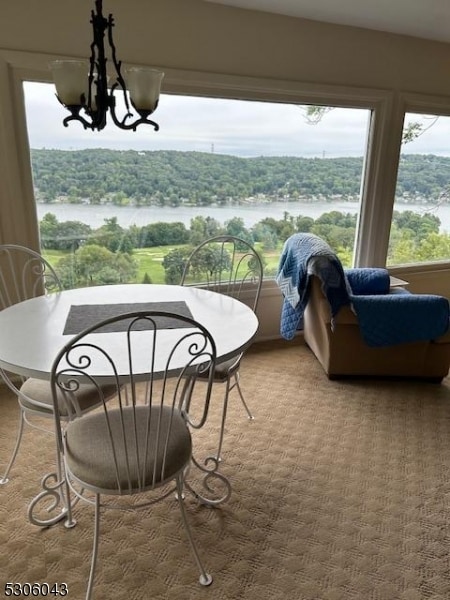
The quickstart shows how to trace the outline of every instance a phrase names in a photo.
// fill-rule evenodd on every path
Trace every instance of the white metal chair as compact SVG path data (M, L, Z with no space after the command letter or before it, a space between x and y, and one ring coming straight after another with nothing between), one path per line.
M187 258L180 285L194 285L224 294L240 300L251 307L256 312L261 290L263 275L263 264L260 257L252 245L238 237L230 235L219 235L206 240L196 247ZM218 448L216 458L220 461L222 450L229 397L230 393L235 387L250 420L254 418L245 400L240 384L240 366L243 352L236 356L216 366L214 381L225 385L224 402Z
M184 478L193 456L190 426L201 428L207 417L216 357L214 339L203 326L191 318L158 311L140 311L105 319L76 336L63 348L54 361L51 378L57 434L65 472L65 496L69 498L68 519L72 520L70 503L71 493L95 506L94 541L86 599L92 597L99 542L101 509L110 507L128 510L143 508L176 494L182 518L199 572L201 585L208 585L213 581L203 566L189 528L183 500ZM74 395L85 380L96 387L101 408L97 411L83 415L63 426L60 418L61 401L68 411ZM202 385L203 397L195 396L196 422L189 415L191 387L186 385L187 375L191 384L200 375L208 381L208 386ZM107 402L100 386L106 381L115 387L117 400ZM117 336L111 347L101 332L105 326L116 333L106 334Z
M35 251L23 246L10 244L0 245L0 310L7 307L41 294L61 291L62 287L55 271L48 261ZM50 382L33 378L22 378L5 370L0 368L0 375L7 386L17 395L20 411L20 420L16 440L13 451L5 471L0 480L0 484L5 484L9 481L8 477L19 450L25 423L37 429L54 434L53 419L53 403ZM73 407L73 411L60 415L66 421L83 412L94 409L97 398L93 393L92 386L83 386L77 393L76 401ZM42 426L43 421L37 417L50 418L52 427L48 429Z

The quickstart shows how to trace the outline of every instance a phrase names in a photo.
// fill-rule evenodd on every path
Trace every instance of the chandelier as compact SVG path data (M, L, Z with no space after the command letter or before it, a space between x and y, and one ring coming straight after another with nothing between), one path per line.
M87 129L100 131L106 126L108 111L116 126L122 129L136 131L137 125L150 124L156 132L160 126L148 118L157 108L161 84L164 75L162 71L146 67L132 67L125 69L126 83L122 73L122 63L117 58L112 32L115 21L110 13L107 20L102 13L102 0L95 0L95 11L91 10L91 20L93 31L93 41L91 45L91 55L89 60L58 60L50 63L58 99L71 114L62 121L66 128L71 121L79 121ZM115 72L110 87L107 66L107 53L105 49L105 35L109 45L109 52ZM116 113L116 92L122 95L124 104L123 116L119 117ZM131 111L130 103L133 108L135 112Z

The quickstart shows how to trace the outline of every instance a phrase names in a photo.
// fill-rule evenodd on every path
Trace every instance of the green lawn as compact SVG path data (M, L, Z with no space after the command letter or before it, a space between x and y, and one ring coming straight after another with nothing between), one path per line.
M67 252L55 250L51 250L43 249L42 254L47 261L53 266L56 266L61 258L69 253L67 250Z
M133 257L138 261L139 265L138 274L136 278L136 282L141 283L143 280L146 272L152 283L160 284L165 283L165 271L162 265L163 257L176 246L164 246L162 247L141 248L133 250Z
M167 246L135 249L132 256L137 260L139 265L135 283L142 283L146 272L152 283L162 284L165 283L165 271L162 265L163 256L177 246ZM67 255L71 251L45 250L43 252L43 256L49 261L52 266L56 266L61 258Z
M133 251L133 257L137 260L139 265L135 283L142 283L146 273L153 284L165 284L165 271L162 265L163 257L169 252L178 246L173 245L171 246L165 246L146 248L138 248ZM279 260L281 248L264 253L265 272L268 277L273 276L276 272ZM57 266L58 261L70 251L44 250L43 255L53 266Z

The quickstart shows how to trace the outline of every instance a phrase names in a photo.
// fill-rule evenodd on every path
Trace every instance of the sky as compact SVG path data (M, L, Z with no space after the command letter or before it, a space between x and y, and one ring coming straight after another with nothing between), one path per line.
M210 152L246 157L263 156L296 156L330 158L342 156L363 156L365 149L369 110L336 108L326 113L319 124L313 125L307 121L305 107L288 104L179 96L162 94L157 109L151 118L161 125L157 133L149 126L141 125L136 132L119 130L111 121L102 132L85 131L80 123L72 122L65 128L61 122L69 113L58 102L53 84L24 83L28 133L31 148L55 148L69 150L92 148L130 149L147 151L160 150L172 150ZM423 136L403 147L404 152L450 155L450 117L441 117ZM423 122L426 127L431 121L425 118Z

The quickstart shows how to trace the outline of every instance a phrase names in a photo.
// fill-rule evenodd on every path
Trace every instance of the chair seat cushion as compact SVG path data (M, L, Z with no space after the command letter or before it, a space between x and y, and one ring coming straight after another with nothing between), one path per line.
M234 373L239 369L242 355L240 355L232 358L216 365L214 371L214 381L219 382L223 382ZM209 372L208 370L203 373L198 374L199 379L209 379Z
M21 386L19 400L23 408L44 414L53 415L53 404L51 386L49 381L32 378L28 378ZM99 405L102 402L95 384L81 384L75 394L77 401L82 412ZM60 409L60 413L63 418L69 416L65 402L63 400L61 391L57 389ZM106 385L101 388L106 399L118 390L115 385Z
M87 488L100 493L116 494L143 491L171 479L190 462L192 448L190 432L181 414L177 411L172 411L169 407L151 406L151 419L148 418L149 410L148 406L137 406L134 411L132 406L121 409L108 410L109 425L114 439L114 448L103 412L96 412L70 422L66 430L65 438L66 448L66 463L71 474ZM156 448L158 424L159 430L158 450ZM164 447L168 437L167 450L164 457ZM124 418L122 427L121 413Z

